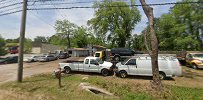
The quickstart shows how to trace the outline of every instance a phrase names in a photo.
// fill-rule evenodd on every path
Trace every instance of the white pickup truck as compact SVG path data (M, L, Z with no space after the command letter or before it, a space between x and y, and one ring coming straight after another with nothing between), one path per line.
M137 75L148 76L152 76L152 72L151 57L135 57L126 60L120 63L116 64L116 65L118 68L117 74L121 77L124 78L128 75ZM167 77L177 76L181 76L182 72L182 70L179 63L177 58L173 57L158 57L158 63L159 67L160 79L165 79Z
M59 63L61 69L65 71L65 73L70 73L72 71L90 72L93 72L100 73L105 76L109 75L110 73L110 71L109 70L112 65L112 63L100 60L98 57L86 57L84 60L84 62L80 62L64 63Z

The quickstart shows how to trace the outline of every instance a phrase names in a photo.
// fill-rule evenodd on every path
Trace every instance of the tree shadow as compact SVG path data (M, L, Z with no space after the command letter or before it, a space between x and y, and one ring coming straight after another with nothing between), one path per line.
M125 78L131 79L142 80L153 80L153 77L151 76L146 76L134 75L130 75ZM163 80L166 80L171 81L175 81L175 79L171 77L165 77L167 78Z

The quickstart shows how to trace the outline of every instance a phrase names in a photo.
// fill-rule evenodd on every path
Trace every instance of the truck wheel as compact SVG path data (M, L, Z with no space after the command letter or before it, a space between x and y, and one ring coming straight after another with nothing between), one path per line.
M120 71L119 74L121 78L123 78L127 77L127 72L125 71Z
M114 57L115 61L120 61L120 57L118 56L116 56Z
M198 66L196 64L192 64L192 68L194 69L198 69Z
M65 67L65 73L67 74L71 73L71 69L69 67Z
M109 70L107 69L103 69L101 72L103 76L108 76L109 74Z
M165 73L163 72L159 72L159 76L161 80L164 80L166 77Z

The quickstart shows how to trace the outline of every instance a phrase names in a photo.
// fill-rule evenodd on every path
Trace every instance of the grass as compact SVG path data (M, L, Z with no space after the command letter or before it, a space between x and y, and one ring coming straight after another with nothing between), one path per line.
M97 100L95 99L101 100L105 99L106 100L113 100L111 99L117 100L118 98L122 100L149 100L158 99L179 100L202 100L203 98L203 89L189 88L186 87L170 86L169 85L165 87L167 90L165 94L158 95L148 91L148 87L146 84L136 83L135 82L128 79L123 79L115 77L111 77L93 76L95 75L88 76L88 80L84 80L81 78L86 77L86 75L82 75L76 74L67 76L66 74L62 79L62 83L63 87L61 88L58 87L58 80L53 76L50 74L42 74L34 76L24 79L23 83L10 82L0 85L0 95L0 99L4 99L11 100L17 97L18 99L25 100L32 99L53 100L85 100ZM83 82L86 82L91 84L92 85L102 88L114 94L116 96L112 97L99 96L86 91L80 88L79 84Z

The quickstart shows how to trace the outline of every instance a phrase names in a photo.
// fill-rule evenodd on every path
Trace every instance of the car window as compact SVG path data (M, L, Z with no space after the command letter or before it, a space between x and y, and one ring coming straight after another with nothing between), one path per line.
M85 64L88 64L89 63L89 59L86 59L85 62Z
M37 56L32 57L35 58L37 58Z
M96 60L92 59L90 60L90 64L96 64L98 62Z
M100 53L96 53L95 56L96 57L100 57Z
M128 65L136 65L136 59L132 59L130 60L125 64Z
M191 53L190 55L189 53L188 58L191 59L192 57Z
M50 56L46 56L49 57L55 57L51 55L48 55Z
M203 58L203 54L194 54L193 57L196 57ZM192 56L192 55L191 54L191 56Z

